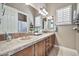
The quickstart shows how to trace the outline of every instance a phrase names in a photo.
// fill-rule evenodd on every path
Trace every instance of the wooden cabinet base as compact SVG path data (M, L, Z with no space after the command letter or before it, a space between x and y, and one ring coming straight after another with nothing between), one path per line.
M48 36L48 37L43 39L42 41L38 42L33 45L22 50L12 55L15 56L47 56L53 47L55 43L55 35L50 35L52 36Z
M31 47L28 47L12 55L15 56L34 56L34 50L33 52L34 48L33 50L34 46L29 46Z

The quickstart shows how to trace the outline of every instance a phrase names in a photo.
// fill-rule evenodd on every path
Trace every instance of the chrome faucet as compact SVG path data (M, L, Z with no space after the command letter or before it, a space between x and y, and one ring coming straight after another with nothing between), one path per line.
M10 33L5 33L5 40L10 41L12 38L12 34Z

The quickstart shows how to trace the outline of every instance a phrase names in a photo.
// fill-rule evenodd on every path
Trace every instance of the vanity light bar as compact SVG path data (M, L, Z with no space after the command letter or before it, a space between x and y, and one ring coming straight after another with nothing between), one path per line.
M41 10L47 15L48 13L45 9Z
M39 13L44 16L46 16L46 14L40 10L39 9Z
M49 13L43 8L40 8L39 13L44 16L45 16Z
M47 17L47 19L52 19L52 16L48 16L50 17Z

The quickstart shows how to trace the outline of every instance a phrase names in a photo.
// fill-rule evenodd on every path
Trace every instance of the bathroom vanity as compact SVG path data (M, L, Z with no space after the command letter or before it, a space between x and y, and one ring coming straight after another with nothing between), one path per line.
M48 55L51 50L53 47L55 43L55 35L52 31L52 33L43 33L42 35L36 36L32 35L28 37L30 37L31 38L27 38L28 36L26 37L20 37L15 39L11 39L13 40L6 42L8 41L1 41L0 44L0 55L5 55L3 56L7 55L5 56L9 55L14 56L44 56ZM4 43L5 43L5 44L4 45Z

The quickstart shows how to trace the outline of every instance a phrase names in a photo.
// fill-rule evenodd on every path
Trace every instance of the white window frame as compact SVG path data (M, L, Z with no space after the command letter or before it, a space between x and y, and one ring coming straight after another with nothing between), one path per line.
M69 25L69 24L72 24L72 5L70 5L63 8L59 9L56 11L56 16L58 16L56 17L57 18L56 23L57 25ZM70 10L67 10L68 8L70 8ZM70 15L69 17L68 15ZM59 16L60 18L58 18ZM67 11L70 11L70 12ZM59 14L58 13L59 12ZM67 9L66 9L67 8ZM68 13L69 13L69 14ZM66 15L67 15L67 16Z

